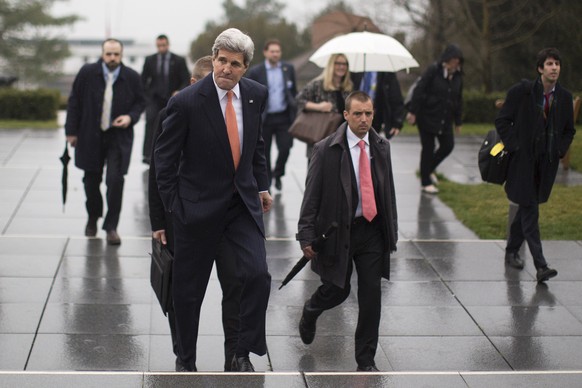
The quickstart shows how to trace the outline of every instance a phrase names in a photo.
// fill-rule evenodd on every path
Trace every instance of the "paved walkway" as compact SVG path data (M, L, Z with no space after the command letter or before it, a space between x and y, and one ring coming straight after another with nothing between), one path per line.
M222 334L220 315L220 288L213 274L202 311L198 368L206 374L178 375L172 373L174 366L168 327L149 285L150 246L146 188L147 170L136 151L126 181L120 233L124 243L119 247L107 247L102 230L93 240L82 236L86 219L80 170L71 167L68 203L63 212L60 194L61 165L58 159L64 146L63 131L0 130L0 350L0 387L69 386L121 387L186 386L340 387L421 386L441 387L540 386L582 387L582 241L544 241L548 261L560 272L557 278L538 286L529 252L524 271L504 268L503 241L478 240L436 196L422 195L416 175L419 155L418 138L401 136L392 142L401 239L392 261L392 281L383 281L383 311L376 363L383 373L370 375L349 373L355 370L353 335L357 317L357 303L355 291L344 304L320 317L315 343L306 347L296 332L302 304L318 285L318 278L306 268L282 290L277 290L282 279L301 254L294 237L306 172L305 145L296 142L281 192L276 192L274 209L265 217L269 266L273 281L267 321L269 355L252 359L257 369L268 373L243 376L223 373ZM464 138L439 171L455 181L479 183L475 157L480 140ZM569 185L578 183L581 175L571 172L560 175ZM135 150L141 150L143 125L138 125Z

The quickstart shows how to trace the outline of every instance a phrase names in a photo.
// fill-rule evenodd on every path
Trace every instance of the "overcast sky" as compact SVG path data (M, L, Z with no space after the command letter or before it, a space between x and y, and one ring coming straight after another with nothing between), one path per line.
M94 38L101 39L105 38L108 24L109 24L112 37L124 39L132 38L142 42L151 42L153 51L155 48L154 41L156 36L163 33L169 36L171 45L171 50L179 54L186 55L189 50L190 42L196 38L202 31L207 21L220 21L223 17L222 0L67 0L55 2L52 13L56 16L68 14L75 14L80 16L84 19L67 28L63 32L67 38ZM287 4L283 12L283 16L303 28L308 20L317 13L327 4L327 0L283 0ZM245 0L236 0L235 4L243 5ZM346 1L350 3L357 1Z

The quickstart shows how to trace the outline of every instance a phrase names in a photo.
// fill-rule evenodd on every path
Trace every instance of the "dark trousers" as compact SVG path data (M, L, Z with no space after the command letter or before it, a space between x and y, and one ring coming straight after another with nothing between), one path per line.
M263 124L263 132L262 132L265 145L265 152L267 163L267 170L269 174L269 182L273 177L278 178L285 175L285 166L290 154L290 150L293 144L293 137L289 134L288 130L291 124L289 117L289 113L285 111L285 112L273 114L267 114L266 120ZM274 169L271 168L271 148L273 135L275 138L278 150L278 154Z
M235 354L238 341L239 319L239 312L240 294L242 290L242 286L237 278L236 263L229 257L219 254L215 260L217 272L223 295L222 302L222 319L224 335L225 370L230 370L232 360ZM171 335L173 352L178 357L178 345L175 312L172 305L168 312L168 319ZM167 222L166 235L168 243L168 249L174 254L174 238L173 225L171 213L167 213L166 218Z
M119 222L122 203L124 180L124 174L122 168L122 152L121 148L109 131L113 131L116 129L111 129L101 135L101 150L100 171L85 171L83 180L86 197L86 209L90 218L100 218L103 214L103 200L100 187L103 177L103 170L106 165L106 170L105 181L107 189L106 193L107 211L102 228L107 231L116 230Z
M539 204L529 206L519 205L518 210L510 227L510 232L506 248L506 253L515 253L519 251L524 241L527 241L528 246L533 257L534 263L536 269L547 266L546 260L543 254L539 228Z
M351 289L350 280L354 264L358 275L358 304L359 308L358 321L355 336L355 356L357 364L363 366L375 365L374 358L376 353L379 333L379 326L381 314L381 282L384 247L383 237L378 222L369 223L359 217L352 227L350 238L350 257L352 257L348 265L348 271L344 289L322 279L322 284L312 296L306 307L308 311L316 316L340 304L348 298Z
M420 169L421 183L423 187L432 184L430 174L434 172L437 167L452 151L454 147L454 135L452 131L450 132L438 134L427 132L428 131L419 130L420 139L422 148L421 152ZM435 142L438 138L439 148L435 150Z
M148 98L146 108L146 118L144 139L143 148L142 152L144 160L150 161L151 157L151 153L153 145L153 138L155 130L156 120L160 110L164 108L167 104L167 100L162 98L156 97L151 97L153 98Z
M191 231L174 216L175 236L175 254L172 289L176 316L176 325L178 341L178 356L181 363L190 369L195 366L197 354L196 349L201 307L214 260L227 262L226 268L235 267L237 281L240 289L225 287L226 279L221 283L223 295L227 295L227 305L222 307L229 309L230 313L223 317L223 322L228 328L229 338L225 338L225 352L227 343L232 344L234 327L238 325L238 335L235 354L246 354L252 352L263 356L266 352L265 321L270 289L271 277L267 270L265 243L262 235L241 198L235 194L230 204L216 254L211 256L203 256L191 242ZM239 315L239 322L229 319L235 309ZM224 271L218 269L219 278L225 276ZM238 304L233 302L237 294L241 300Z

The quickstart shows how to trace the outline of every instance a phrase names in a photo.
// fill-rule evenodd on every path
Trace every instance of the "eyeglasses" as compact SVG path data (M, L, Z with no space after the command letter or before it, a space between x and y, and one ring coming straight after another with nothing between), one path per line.
M347 68L348 64L347 62L340 62L336 61L335 63L334 61L334 65L339 66L346 66Z

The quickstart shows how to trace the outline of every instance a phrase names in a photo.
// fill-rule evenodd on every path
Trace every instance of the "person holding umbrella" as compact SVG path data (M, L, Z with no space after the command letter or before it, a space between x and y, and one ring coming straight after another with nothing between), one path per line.
M353 90L353 84L350 77L349 66L349 62L344 54L334 54L329 57L326 67L320 75L308 83L298 95L297 100L298 112L305 110L307 111L336 112L340 114L344 111L345 99L349 93ZM307 151L308 161L311 157L313 145L308 144Z
M396 250L397 236L397 211L389 141L379 135L372 127L374 112L372 98L362 91L355 91L347 96L343 115L346 122L340 125L336 132L315 145L307 176L305 192L301 208L297 237L304 254L312 263L312 269L320 275L322 283L316 291L305 303L299 326L299 332L303 342L308 345L314 340L317 320L322 313L342 303L350 295L350 279L354 266L358 274L358 292L359 312L355 340L355 356L358 371L378 371L374 360L377 347L381 308L381 277L389 278L389 253ZM315 252L314 243L334 221L338 226L336 232L330 235Z

